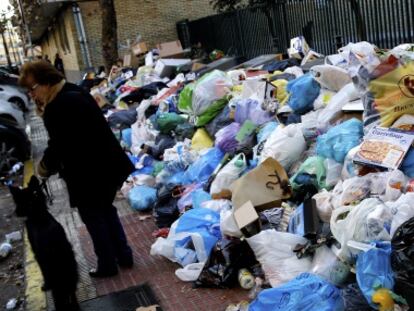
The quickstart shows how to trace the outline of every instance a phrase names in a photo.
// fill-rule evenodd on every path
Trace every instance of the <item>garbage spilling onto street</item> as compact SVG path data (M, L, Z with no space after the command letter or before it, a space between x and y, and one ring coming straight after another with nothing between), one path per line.
M120 190L135 211L151 211L158 230L152 235L157 238L151 248L151 255L164 257L178 264L175 274L181 281L192 282L197 287L227 288L240 286L248 291L251 301L229 306L227 310L406 310L414 305L413 241L414 235L414 78L414 45L406 44L384 51L367 42L349 43L333 55L323 56L308 48L302 37L293 38L288 60L272 59L254 68L239 66L226 71L214 69L199 75L192 68L192 59L159 59L153 50L146 55L146 65L135 69L127 67L112 69L110 75L90 90L136 169Z

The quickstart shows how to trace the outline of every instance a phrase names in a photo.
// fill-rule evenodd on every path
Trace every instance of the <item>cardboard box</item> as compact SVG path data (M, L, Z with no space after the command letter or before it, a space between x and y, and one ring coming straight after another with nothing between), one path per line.
M400 165L407 152L414 140L414 133L410 132L404 132L392 129L379 127L373 127L364 138L364 140L353 160L356 163L364 165L373 166L391 169L397 169Z
M178 70L191 70L191 68L192 64L191 59L161 59L157 61L157 62L154 69L155 73L159 75L161 78L165 77L169 77Z
M136 43L131 46L131 50L134 55L139 55L144 54L148 52L147 44L144 42L138 42L140 43Z
M180 41L179 40L175 40L177 41L174 41L158 44L156 46L159 51L159 55L161 58L170 57L179 54L183 53L183 49Z
M123 62L123 66L126 67L138 68L139 66L139 58L137 57L132 53L124 55Z

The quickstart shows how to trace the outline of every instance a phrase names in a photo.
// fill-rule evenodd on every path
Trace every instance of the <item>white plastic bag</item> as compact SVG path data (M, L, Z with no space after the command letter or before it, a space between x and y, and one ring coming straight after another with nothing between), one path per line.
M331 217L333 209L334 209L331 202L332 197L332 193L327 191L326 189L321 189L323 190L313 196L313 198L315 201L318 214L319 218L324 222L329 224Z
M393 216L390 232L392 238L397 229L406 221L413 217L414 217L414 193L410 192L411 193L402 194L397 201L393 202L388 202L386 203L389 207Z
M335 250L337 256L344 260L351 262L355 259L349 250L347 243L351 240L358 242L364 242L368 243L372 241L379 240L389 241L392 238L385 228L391 224L392 216L388 207L378 199L371 198L363 200L360 204L354 206L343 206L333 211L330 224L332 233L336 240L340 243L341 247Z
M357 175L358 165L353 163L353 159L355 155L356 155L360 148L360 146L357 146L348 151L348 152L345 158L341 174L342 181L348 179Z
M336 93L326 89L321 88L319 96L318 96L314 102L314 109L316 110L320 110L326 107L329 103L332 98ZM315 121L314 125L316 128L317 121Z
M359 94L353 83L349 83L342 88L338 93L333 96L329 102L328 106L322 110L318 117L318 123L317 125L319 130L326 131L329 126L331 121L340 113L344 105L352 101L359 99Z
M366 41L361 41L363 42L350 43L346 46L339 49L339 53L346 61L348 65L348 70L352 78L356 74L358 70L361 65L368 69L369 72L371 72L381 63L375 51L376 46Z
M260 156L260 162L264 161L270 157L275 159L283 166L285 170L289 170L292 164L299 160L303 153L306 149L306 142L303 135L302 130L301 124L291 124L286 127L279 126L269 137L264 145L263 150Z
M295 75L296 78L301 77L303 75L304 75L302 68L297 66L293 66L293 67L286 68L284 71L284 73Z
M136 155L140 153L142 144L145 144L149 146L155 144L155 139L158 133L157 131L150 129L148 124L146 124L145 112L152 103L148 100L143 100L137 109L136 108L137 114L137 121L131 126L132 132L131 139L132 141L131 152Z
M175 275L182 281L187 282L192 282L197 280L203 269L205 264L204 262L199 262L201 263L193 263L188 265L183 268L178 269L175 271Z
M315 79L322 87L332 91L338 92L340 90L347 84L351 83L352 81L346 70L335 66L329 65L318 65L314 66L310 69L310 73L314 76Z
M407 178L402 171L401 171L397 169L388 174L386 185L385 193L381 198L385 201L396 201L402 194L402 190L404 189L407 182Z
M263 230L258 234L246 239L248 243L254 252L257 259L261 264L264 272L272 287L276 287L285 282L289 281L301 273L308 272L311 268L311 260L307 258L298 259L293 250L297 244L303 244L307 243L307 240L301 236L285 232L279 232L272 229L270 230Z
M220 193L223 189L228 189L233 182L238 179L242 172L246 170L247 164L245 156L242 152L236 156L227 164L220 170L213 182L210 189L210 194Z

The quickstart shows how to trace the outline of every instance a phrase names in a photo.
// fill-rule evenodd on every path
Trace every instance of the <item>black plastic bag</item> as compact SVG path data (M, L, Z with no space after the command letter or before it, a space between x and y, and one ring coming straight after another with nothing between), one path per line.
M253 267L257 262L254 254L247 242L236 239L230 240L224 239L217 242L210 254L210 256L198 279L194 284L197 287L231 288L238 284L238 273L240 269Z
M365 298L358 285L359 284L353 283L355 284L349 284L348 286L341 290L341 296L343 300L344 306L344 310L347 311L366 311L375 310L370 307Z
M136 110L131 109L133 110L123 110L116 112L115 112L108 117L108 123L110 127L115 128L121 129L130 128L132 124L136 122L137 118L137 114Z
M177 220L179 216L179 212L177 206L178 198L173 196L174 190L164 186L157 190L157 200L153 210L153 215L155 219L156 224L158 228L169 228L175 220Z
M178 125L177 126L174 131L176 140L179 141L184 141L186 138L191 140L194 135L195 131L195 127L192 125L186 122Z
M160 134L156 137L155 144L148 152L148 154L152 156L156 159L158 160L162 160L161 157L163 156L165 149L168 149L173 147L176 143L175 139L173 138L169 135L164 134Z
M395 276L396 285L395 286L395 291L406 299L411 309L414 308L414 217L404 223L398 228L393 237L391 242L392 246L391 263Z

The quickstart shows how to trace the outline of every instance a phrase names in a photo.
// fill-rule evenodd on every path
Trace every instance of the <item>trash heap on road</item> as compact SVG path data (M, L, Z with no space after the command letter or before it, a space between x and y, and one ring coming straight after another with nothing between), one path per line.
M240 67L227 71L213 70L199 77L182 69L184 62L161 60L152 65L140 67L137 71L125 68L116 72L92 91L136 168L121 189L133 209L139 211L151 210L158 229L154 234L157 239L151 249L151 255L164 257L178 264L177 277L198 287L228 288L238 286L250 291L251 305L229 306L228 310L405 310L414 305L414 151L412 147L414 136L414 45L407 44L385 51L367 42L349 43L334 55L323 56L311 50L289 50L291 58L286 60L271 60L257 68ZM159 62L173 67L170 75L160 75Z

